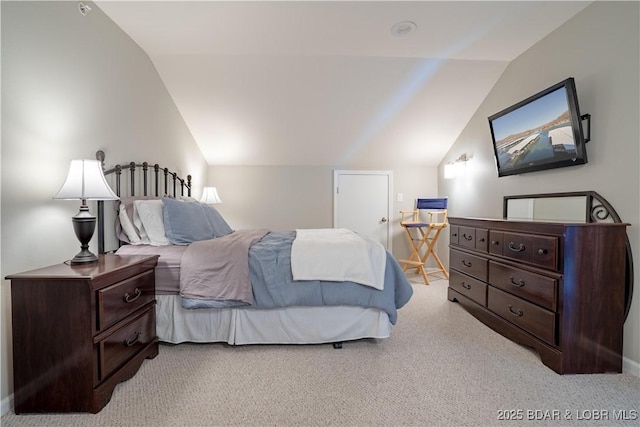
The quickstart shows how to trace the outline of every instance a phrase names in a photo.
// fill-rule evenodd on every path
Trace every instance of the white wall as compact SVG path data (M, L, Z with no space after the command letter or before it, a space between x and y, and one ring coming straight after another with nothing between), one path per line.
M106 166L129 161L150 161L171 168L181 174L192 173L196 186L195 193L199 196L207 174L206 162L147 55L91 2L92 11L86 17L79 14L77 2L8 2L2 1L2 112L1 277L27 270L61 262L74 256L80 250L69 219L78 212L79 202L51 200L66 178L70 159L93 158L97 149L106 151ZM12 387L10 283L2 280L0 364L2 411L6 410Z
M251 228L266 228L272 230L291 230L297 228L333 228L333 170L338 169L369 170L390 170L393 174L393 203L391 211L393 217L392 236L392 252L396 258L406 258L409 254L408 244L399 223L399 210L414 209L416 197L437 197L437 169L426 167L400 167L396 165L379 163L373 164L356 163L348 165L320 166L210 166L208 185L216 186L224 204L215 206L234 229ZM397 202L397 193L403 193L403 202Z
M610 202L624 221L631 224L628 231L635 262L635 292L632 309L625 323L624 338L624 354L627 368L639 375L640 351L640 135L639 127L640 107L640 71L639 2L596 2L519 57L510 64L440 165L439 172L442 178L445 163L453 160L463 153L474 155L465 177L452 180L440 180L439 193L450 197L450 215L501 218L503 196L508 195L592 190L597 192ZM589 164L501 178L497 177L487 117L537 92L570 76L575 78L581 112L592 114L591 142L587 144Z

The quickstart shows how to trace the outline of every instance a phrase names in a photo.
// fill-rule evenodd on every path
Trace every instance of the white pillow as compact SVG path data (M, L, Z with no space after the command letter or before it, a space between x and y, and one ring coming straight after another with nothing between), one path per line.
M138 232L138 234L140 237L141 244L150 244L150 241L140 217L137 205L134 200L133 207L133 223Z
M142 244L139 236L127 213L124 205L120 205L119 210L119 217L120 225L123 231L128 239L130 244L137 245Z
M146 237L149 244L156 246L168 245L172 243L166 238L163 220L163 207L162 200L136 200L134 203L134 223L139 230L141 239L144 243Z

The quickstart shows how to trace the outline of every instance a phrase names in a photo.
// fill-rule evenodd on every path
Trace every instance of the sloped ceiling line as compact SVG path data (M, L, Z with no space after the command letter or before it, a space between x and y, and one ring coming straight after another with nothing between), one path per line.
M560 1L468 1L312 1L105 1L95 4L148 53L209 164L214 165L319 165L387 168L396 165L437 166L510 62L592 2ZM390 30L394 23L406 20L416 22L417 30L407 37L394 37Z

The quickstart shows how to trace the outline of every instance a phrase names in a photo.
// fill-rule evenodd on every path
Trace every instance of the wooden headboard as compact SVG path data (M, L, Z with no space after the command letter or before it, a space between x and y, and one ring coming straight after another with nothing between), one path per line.
M100 150L96 152L96 159L102 162L105 177L112 189L119 197L134 196L146 196L161 197L166 195L174 197L179 196L191 196L192 184L191 175L187 175L186 179L181 178L174 172L165 167L147 162L138 163L132 162L118 164L107 170L104 169L105 152ZM115 213L115 202L98 201L97 215L98 219L98 250L100 254L105 253L105 232L106 226L105 203L113 203ZM115 237L115 228L112 233ZM123 174L124 170L129 172Z

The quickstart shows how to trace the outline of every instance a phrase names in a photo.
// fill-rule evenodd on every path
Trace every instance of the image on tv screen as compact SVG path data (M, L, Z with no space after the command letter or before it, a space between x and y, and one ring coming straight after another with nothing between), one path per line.
M570 117L569 106L565 87L563 87L516 109L492 121L496 152L500 168L504 170L576 158L577 152Z

